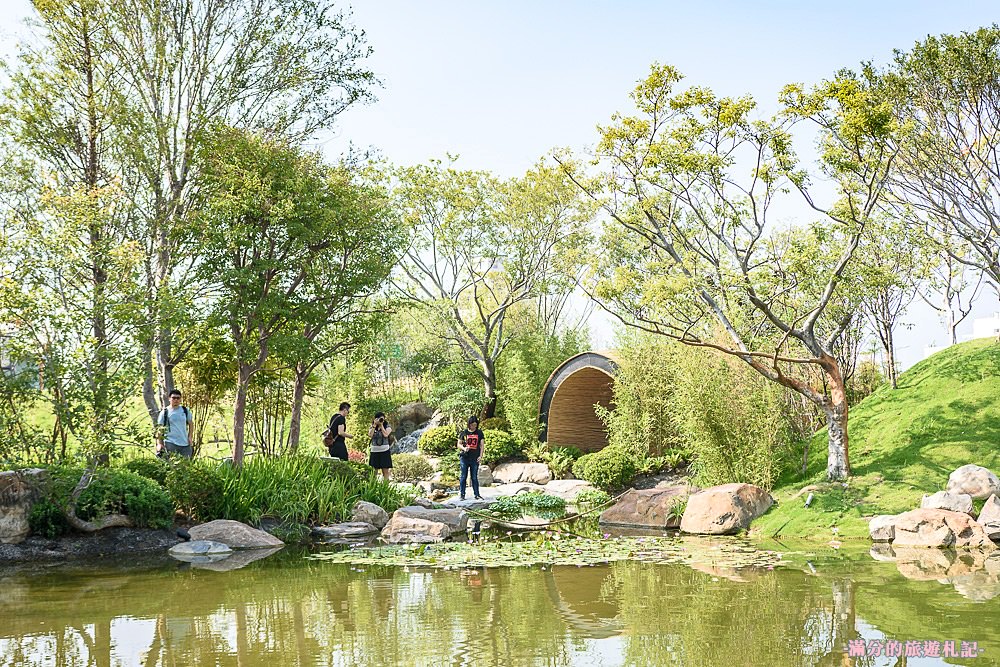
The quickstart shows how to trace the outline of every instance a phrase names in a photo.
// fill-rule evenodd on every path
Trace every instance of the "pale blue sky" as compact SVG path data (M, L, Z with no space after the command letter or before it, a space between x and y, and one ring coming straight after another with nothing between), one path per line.
M790 82L812 83L863 60L888 61L894 48L906 49L927 35L968 30L1000 20L998 2L846 1L824 3L786 0L763 2L542 1L508 0L503 2L366 0L353 3L355 23L364 29L375 51L369 65L384 82L376 103L345 112L336 131L319 138L318 144L334 158L351 143L376 148L395 163L417 163L449 153L461 155L461 167L489 169L504 175L518 175L555 146L582 148L596 139L595 124L606 122L612 111L627 108L627 93L655 60L674 65L687 75L687 82L708 85L721 94L753 94L768 110L783 85ZM927 308L914 308L908 320L919 326L900 332L901 360L908 366L920 358L925 344L945 340L943 330ZM31 8L26 0L0 0L0 52L10 54L17 25ZM609 343L608 322L594 318L598 346ZM987 293L980 304L979 315L999 310L995 295Z

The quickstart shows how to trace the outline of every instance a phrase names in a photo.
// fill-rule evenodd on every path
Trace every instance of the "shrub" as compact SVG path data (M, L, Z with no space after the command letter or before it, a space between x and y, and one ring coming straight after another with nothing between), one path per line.
M181 459L171 465L166 478L166 486L175 506L188 517L197 521L209 521L220 518L230 518L223 515L223 503L224 481L221 473L215 465L202 460L190 461Z
M452 451L456 451L457 433L455 429L451 426L446 425L431 428L426 430L421 436L418 442L418 449L424 454L436 456L442 456Z
M512 435L499 430L483 430L485 442L485 454L481 460L484 463L491 465L503 460L513 458L522 455L523 451L521 446Z
M574 463L573 457L568 453L562 450L555 450L547 453L544 461L549 468L554 479L562 479L570 472Z
M584 510L590 509L602 506L611 500L611 496L606 492L600 489L587 489L576 496L575 503L579 509Z
M505 419L501 417L492 417L481 420L480 428L484 430L497 430L509 433L511 432L510 423Z
M636 468L631 456L627 453L612 447L607 447L601 451L581 457L573 467L573 474L606 491L622 488L632 480L636 473Z
M395 481L402 482L414 482L427 479L432 476L434 471L432 466L426 458L417 454L402 453L393 456L393 471L392 475Z
M530 492L508 496L501 496L489 509L490 515L504 521L514 521L526 514L549 520L557 519L565 514L566 501L559 497L538 492Z
M151 457L143 457L130 460L123 464L122 468L129 471L156 482L162 487L166 487L166 479L169 469L169 464L163 459Z
M546 463L550 470L553 477L557 479L563 478L571 471L574 461L582 455L582 451L576 448L556 447L551 447L546 443L535 443L524 449L524 455L529 461Z
M581 449L574 446L553 445L549 444L549 450L554 453L561 453L570 457L574 462L585 454Z
M70 527L62 510L50 498L44 497L33 503L31 513L29 517L29 525L32 533L52 539L70 532Z
M108 514L123 514L129 516L136 526L160 529L170 528L173 517L173 504L168 493L154 481L128 471L111 469L104 469L96 472L90 484L79 496L76 507L76 513L79 518L89 521ZM71 486L59 485L58 496L52 499L61 507L68 501L70 493L83 471L78 469L70 479L75 478Z

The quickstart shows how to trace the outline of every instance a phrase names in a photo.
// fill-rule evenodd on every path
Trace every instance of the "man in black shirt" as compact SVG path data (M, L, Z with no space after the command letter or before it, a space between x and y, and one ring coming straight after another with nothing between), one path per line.
M466 482L470 472L475 499L481 500L478 478L479 462L482 456L484 445L484 436L478 425L478 418L474 416L469 418L467 428L459 434L457 445L460 452L460 499L465 501Z
M351 407L349 403L344 402L339 405L339 411L332 416L329 426L329 431L333 438L333 442L328 445L328 450L331 457L339 458L345 461L348 461L348 452L346 446L346 438L353 438L354 436L346 432L346 418L348 415Z

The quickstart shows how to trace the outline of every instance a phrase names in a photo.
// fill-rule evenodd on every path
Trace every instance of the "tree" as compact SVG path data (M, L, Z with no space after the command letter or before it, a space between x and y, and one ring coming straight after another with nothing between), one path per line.
M921 299L937 312L945 325L950 345L954 345L958 343L957 328L968 316L985 283L983 272L971 266L968 261L960 261L955 258L967 256L967 250L952 249L939 255L939 261L931 265L927 279L915 285ZM944 245L948 241L939 240L933 245L938 246Z
M689 345L708 347L736 356L765 377L805 397L826 414L829 435L827 477L836 481L850 475L847 429L848 411L846 388L835 348L854 317L849 297L838 289L854 259L866 226L879 201L890 159L873 140L887 131L888 114L862 113L865 91L835 80L811 92L792 86L784 92L785 113L771 121L752 119L755 104L751 98L719 98L704 87L673 93L682 76L673 67L656 65L632 93L638 115L616 115L602 131L595 158L600 172L589 179L584 167L563 154L555 156L578 186L598 203L614 224L607 226L589 292L612 314L629 325L673 338ZM792 152L789 128L802 119L812 121L820 129L824 175L836 184L840 198L825 207L813 197L810 178ZM779 229L769 216L774 201L789 190L798 191L819 220L806 227ZM825 380L822 388L809 382L809 369L818 369ZM723 332L726 343L713 342L717 331Z
M212 286L217 300L215 318L228 324L236 355L237 371L233 425L233 461L239 466L244 452L247 394L251 379L262 370L272 353L278 360L298 354L299 362L311 368L322 354L301 355L303 341L308 347L334 316L351 317L353 304L378 286L392 267L391 257L364 232L381 229L382 219L365 228L358 223L371 219L372 207L351 199L359 195L352 182L323 165L318 156L303 152L283 138L266 138L231 128L220 128L204 146L205 174L200 211L191 229L201 251L200 278Z
M982 272L996 285L1000 285L1000 214L996 203L1000 197L1000 164L996 159L1000 138L996 130L1000 119L1000 27L995 25L970 32L928 38L907 52L897 51L892 66L880 72L867 65L857 77L880 91L880 96L872 100L873 105L890 104L898 118L899 131L886 136L887 148L898 154L889 184L894 206L920 221L928 232L928 239L938 243L938 249L960 263Z
M541 166L527 173L523 178L502 182L484 172L462 171L436 164L398 170L395 191L396 204L414 231L413 241L405 254L396 284L405 299L422 307L428 329L459 350L466 363L474 365L483 384L485 418L494 416L497 399L497 361L515 335L510 316L515 309L548 293L557 275L551 269L556 256L581 244L589 214L576 192L555 170Z

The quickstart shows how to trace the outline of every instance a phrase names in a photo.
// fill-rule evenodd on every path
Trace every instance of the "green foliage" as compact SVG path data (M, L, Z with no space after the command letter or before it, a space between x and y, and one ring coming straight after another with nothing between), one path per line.
M400 482L415 482L428 479L431 477L434 471L432 466L428 460L422 456L417 454L402 453L393 455L392 459L393 463L393 470L392 475L394 480Z
M444 414L451 422L464 424L470 415L479 414L486 400L482 379L476 371L475 367L467 363L452 363L447 365L436 374L427 399L428 403Z
M564 454L572 459L574 462L585 454L580 448L573 446L548 444L550 451Z
M557 519L565 515L566 503L562 498L538 492L530 492L507 496L501 496L489 509L489 513L492 517L504 521L514 521L525 515L534 516L549 520Z
M564 478L571 470L576 459L583 455L582 451L574 447L552 447L545 443L536 442L524 449L524 455L529 461L546 463L550 470L553 478L558 479Z
M130 460L124 463L121 467L126 470L134 473L146 478L154 481L161 486L165 487L168 473L170 469L169 464L163 459L152 457L138 457Z
M672 365L675 369L671 395L671 408L674 418L682 430L688 447L693 453L692 468L698 483L704 486L733 482L751 483L769 490L781 472L793 459L796 449L792 423L787 411L782 387L763 378L739 359L705 350L678 348L672 358Z
M483 429L485 444L481 462L489 465L493 465L499 462L515 458L522 454L522 448L514 436L503 431Z
M574 463L572 469L575 477L588 481L596 487L609 491L620 489L627 485L636 475L636 466L631 454L609 446L597 452L584 455Z
M366 466L357 472L352 471L350 463L332 466L317 458L302 456L251 457L241 467L223 466L220 471L223 479L223 492L221 513L225 518L256 524L264 517L276 517L286 522L303 523L334 523L348 520L357 501L365 500L392 512L412 500L412 491L399 488L377 476Z
M29 524L32 534L43 536L50 539L59 537L70 532L71 528L67 522L62 509L48 497L43 497L33 503L31 513L29 517Z
M575 503L580 510L584 511L605 505L611 500L611 496L606 491L599 489L587 489L576 496Z
M480 428L484 430L494 430L503 431L509 433L511 432L510 423L504 417L492 417L481 420Z
M201 458L193 460L179 459L172 462L166 477L166 487L177 509L193 520L202 522L222 518L231 518L223 514L223 498L224 484L222 475L217 465Z
M80 519L88 521L110 514L123 514L129 516L137 527L161 529L170 527L173 519L173 504L168 493L154 481L129 471L117 469L98 469L90 483L80 494L76 504L76 514ZM39 509L33 520L42 534L59 534L67 529L65 523L56 516L68 503L73 490L83 474L83 469L71 466L54 466L49 468L50 480L43 498L38 503Z
M445 425L427 429L420 437L418 441L418 447L421 452L428 455L437 456L443 456L453 451L457 451L457 433L454 427Z

